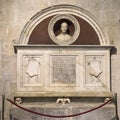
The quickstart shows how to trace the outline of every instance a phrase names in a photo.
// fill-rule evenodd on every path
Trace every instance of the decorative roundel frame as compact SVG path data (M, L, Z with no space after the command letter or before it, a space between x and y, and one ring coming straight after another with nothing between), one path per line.
M48 27L48 32L51 39L52 40L57 44L60 45L69 45L76 41L80 33L80 26L76 18L73 16L69 14L59 14L61 15L57 15L51 19L51 20ZM74 26L75 30L74 29L74 34L72 35L70 39L66 40L63 41L62 39L62 41L57 38L56 37L54 31L54 27L56 23L60 20L64 20L62 19L66 19L71 22Z

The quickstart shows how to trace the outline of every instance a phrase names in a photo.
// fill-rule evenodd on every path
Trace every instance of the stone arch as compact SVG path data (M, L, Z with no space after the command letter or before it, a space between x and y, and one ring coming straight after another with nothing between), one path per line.
M87 11L79 7L78 7L71 5L55 5L57 6L53 6L45 9L39 12L29 20L27 24L25 25L24 29L23 29L19 39L19 44L22 45L27 45L29 40L29 38L32 32L37 25L44 20L49 17L55 15L60 14L64 14L64 13L68 14L72 14L79 17L83 19L92 26L95 31L97 34L99 38L100 44L101 45L108 45L110 44L108 38L108 37L104 29L104 28L97 18L96 18Z

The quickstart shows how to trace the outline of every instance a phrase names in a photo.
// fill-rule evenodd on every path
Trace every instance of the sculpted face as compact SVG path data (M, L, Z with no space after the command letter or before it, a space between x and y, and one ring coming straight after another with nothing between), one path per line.
M66 22L62 22L64 23L61 23L61 27L60 30L61 28L61 33L59 35L58 34L56 38L62 41L65 41L71 39L71 37L67 32L68 28L68 24Z
M62 33L66 33L68 28L68 24L65 22L64 21L61 25L61 29Z

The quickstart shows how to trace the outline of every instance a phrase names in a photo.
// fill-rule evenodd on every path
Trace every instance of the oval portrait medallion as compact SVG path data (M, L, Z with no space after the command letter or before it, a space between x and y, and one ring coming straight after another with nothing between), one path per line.
M51 20L48 27L48 32L51 39L52 40L57 44L60 45L69 45L76 41L80 33L80 26L76 18L71 15L67 14L59 14L61 15L57 15L51 19Z

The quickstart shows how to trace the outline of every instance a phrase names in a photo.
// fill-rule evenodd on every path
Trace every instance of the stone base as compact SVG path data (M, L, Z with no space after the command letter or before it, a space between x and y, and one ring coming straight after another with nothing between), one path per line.
M75 117L67 118L53 118L45 117L33 114L22 110L14 106L13 105L10 111L10 120L115 120L115 108L113 104L107 104L107 105L99 109L83 115ZM53 103L30 103L29 105L27 104L22 104L22 106L33 111L46 114L55 115L68 115L73 114L80 113L85 111L96 107L104 103L89 103L83 102L85 103L81 103L77 102L79 103L72 103L64 105Z

